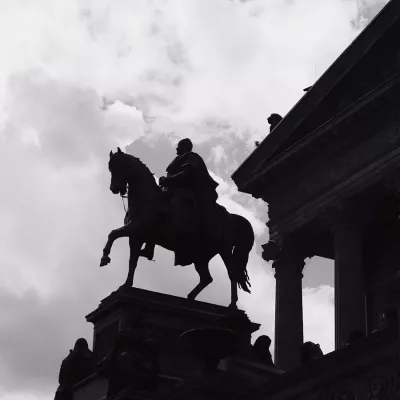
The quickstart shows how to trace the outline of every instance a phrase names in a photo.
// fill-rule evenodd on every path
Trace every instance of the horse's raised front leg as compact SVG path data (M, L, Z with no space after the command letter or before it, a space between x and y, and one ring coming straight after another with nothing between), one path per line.
M140 254L140 252L142 245L142 241L140 241L135 238L131 237L129 240L130 251L129 270L128 275L126 281L122 286L123 287L130 287L133 285L134 275L137 265Z
M213 282L213 279L209 271L209 267L208 262L202 262L200 263L195 263L195 268L199 275L200 281L198 285L189 293L188 298L188 299L193 300L198 296L200 292L206 288L207 286Z
M111 260L109 256L113 244L116 239L123 237L127 237L129 236L130 228L130 224L129 224L114 230L109 233L107 242L103 250L103 255L101 259L100 266L101 267L102 267L108 264Z

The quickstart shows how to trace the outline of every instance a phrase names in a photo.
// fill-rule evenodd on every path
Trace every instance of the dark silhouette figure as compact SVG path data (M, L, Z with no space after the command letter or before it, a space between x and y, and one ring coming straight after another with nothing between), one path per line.
M56 393L55 400L68 400L72 399L72 387L77 383L94 372L94 357L93 352L89 349L87 341L83 338L79 338L76 342L73 350L70 350L70 354L63 360L59 374L59 386Z
M375 334L386 331L396 331L398 326L398 322L397 309L393 308L389 308L382 312L381 314L378 328L371 333Z
M270 125L270 132L278 125L283 118L283 117L278 114L274 113L270 115L267 120Z
M156 340L144 331L143 327L139 321L130 320L125 325L118 335L112 352L107 356L98 364L97 368L99 375L105 376L109 382L107 398L112 398L123 391L145 390L146 391L156 391L158 386L158 378L160 370L158 356L157 344Z
M380 329L383 330L393 330L397 329L398 323L398 312L396 308L387 308L382 314L380 322Z
M359 330L353 330L349 335L349 336L344 346L348 346L359 342L365 339L366 337L365 333Z
M283 118L283 117L278 114L274 113L270 115L267 120L270 125L270 132L272 132L274 128L278 125ZM255 145L257 148L260 144L260 141L255 141Z
M272 356L270 352L271 339L267 336L265 335L261 335L263 336L258 337L255 342L253 346L253 354L255 359L259 362L266 365L271 367L275 367L274 362L273 364Z
M301 362L303 365L309 363L322 357L323 357L323 353L320 347L320 345L312 342L304 342L300 349L300 356Z
M218 196L216 190L218 184L211 177L203 160L198 154L193 152L193 145L190 139L186 138L179 142L176 150L177 156L167 168L167 177L161 177L159 181L161 187L165 188L170 205L170 229L174 237L175 261L175 265L190 265L193 261L193 254L196 250L196 244L202 232L206 236L207 228L207 221L213 218L217 207L220 207L216 203ZM142 251L141 255L151 260L153 259L155 243L148 242ZM192 225L198 225L198 228L194 230Z
M174 173L160 181L168 190L162 190L157 184L152 173L138 158L124 153L119 148L117 153L110 153L109 169L111 173L111 181L110 190L115 194L126 194L128 185L128 215L124 226L111 232L104 248L100 266L106 265L111 261L109 256L114 241L121 237L129 237L130 253L129 270L126 282L120 288L132 286L136 267L144 243L156 244L185 256L184 264L193 263L201 281L188 295L188 299L195 299L200 292L213 281L209 269L209 261L218 253L226 265L231 283L231 307L235 307L238 299L237 288L250 292L247 271L248 257L254 243L254 234L251 224L241 216L228 213L223 207L216 204L215 182L210 179L204 163L194 152L183 156L168 169ZM183 182L188 185L176 190ZM180 164L183 170L177 173ZM191 250L186 253L185 245ZM188 237L181 242L183 236Z

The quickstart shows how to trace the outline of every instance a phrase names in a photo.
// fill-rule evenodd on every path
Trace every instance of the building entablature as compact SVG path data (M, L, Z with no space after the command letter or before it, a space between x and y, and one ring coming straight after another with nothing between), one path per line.
M331 161L340 161L340 156L353 151L359 151L359 146L364 145L369 147L376 135L382 141L382 130L386 131L392 127L390 122L397 122L397 109L393 98L400 98L400 71L378 87L309 134L288 149L251 172L247 179L236 182L241 191L251 193L254 197L261 198L268 202L270 197L274 197L274 193L271 189L271 183L277 184L285 178L296 177L304 177L305 173L315 173L315 167L320 167L328 164L330 168L328 178L341 178L347 171L338 171L330 166ZM389 136L390 142L395 141L395 132L386 132ZM371 154L371 158L376 158L376 154ZM360 165L363 160L359 160ZM376 149L376 153L380 150Z
M262 197L269 205L269 225L272 237L277 232L287 234L304 227L312 221L319 218L332 208L340 207L351 199L358 198L373 187L381 185L389 176L393 176L400 165L400 118L396 110L394 98L400 100L400 74L398 74L345 112L327 123L268 164L251 181L248 186L255 197ZM369 201L361 196L361 202Z

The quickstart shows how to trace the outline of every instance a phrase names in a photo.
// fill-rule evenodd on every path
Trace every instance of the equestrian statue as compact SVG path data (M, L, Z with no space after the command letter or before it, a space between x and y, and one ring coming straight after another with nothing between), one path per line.
M177 145L177 156L167 168L167 176L159 178L159 185L146 165L139 159L118 149L117 153L110 152L109 168L111 175L110 189L112 193L128 197L128 208L123 227L111 231L103 251L100 266L106 266L111 260L109 256L114 240L128 236L130 249L129 271L126 281L120 288L132 287L136 267L140 256L153 260L155 246L158 245L175 252L175 265L187 266L193 263L200 279L198 285L189 293L188 298L194 300L202 290L210 284L213 280L209 271L209 262L216 254L220 255L227 269L231 284L231 300L230 307L236 308L238 298L237 287L250 293L247 266L249 255L254 243L254 232L248 220L241 216L230 213L216 202L218 197L216 190L218 185L210 175L202 158L193 151L193 145L190 139L183 139Z

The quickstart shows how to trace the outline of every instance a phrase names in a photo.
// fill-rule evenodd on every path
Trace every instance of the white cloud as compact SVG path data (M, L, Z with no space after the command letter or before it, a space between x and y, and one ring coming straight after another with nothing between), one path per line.
M214 157L214 162L217 164L219 164L221 160L223 160L227 161L227 156L225 152L223 147L220 145L213 147L212 153Z
M333 298L334 294L332 286L323 285L317 288L307 288L303 290L303 300L305 341L312 341L320 344L322 349L325 354L334 350L334 317Z

